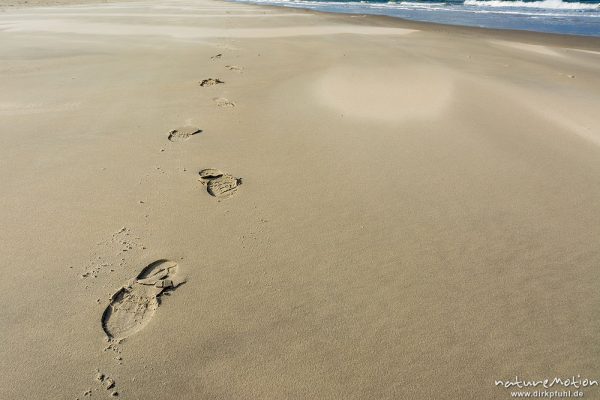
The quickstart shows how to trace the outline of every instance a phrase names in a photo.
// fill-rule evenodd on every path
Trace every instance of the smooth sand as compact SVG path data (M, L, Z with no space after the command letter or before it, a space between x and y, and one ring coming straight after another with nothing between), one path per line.
M3 0L0 4L0 11L4 11L8 9L16 8L33 7L48 7L60 5L60 6L75 5L75 6L80 5L88 4L97 5L103 3L123 2L119 0Z
M2 256L0 391L1 399L64 399L105 398L115 391L124 399L507 399L508 391L494 386L495 379L582 376L600 379L600 40L459 28L396 21L386 18L340 16L204 0L158 1L5 11L0 17L0 248ZM164 295L175 270L183 284ZM129 336L123 341L106 342L106 331ZM585 398L599 398L600 388L587 389ZM198 84L212 77L223 83Z

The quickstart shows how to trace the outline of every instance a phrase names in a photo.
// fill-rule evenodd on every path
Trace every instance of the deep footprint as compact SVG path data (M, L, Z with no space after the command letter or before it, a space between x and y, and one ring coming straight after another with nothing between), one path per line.
M136 333L142 329L149 323L160 304L160 297L164 292L173 290L185 282L177 275L178 263L162 259L152 263L143 269L137 277L119 290L111 298L110 303L104 312L102 318L102 327L109 339L123 339Z
M174 129L169 132L168 139L173 142L179 142L187 140L192 136L198 133L203 132L199 128L191 126L187 126L175 129Z
M225 82L217 78L209 78L203 80L199 83L201 87L208 87L213 86L218 84L222 84Z
M229 174L224 173L217 169L211 169L205 169L200 171L200 181L207 186L207 192L211 195L218 198L226 198L235 194L242 183L242 178L237 178Z

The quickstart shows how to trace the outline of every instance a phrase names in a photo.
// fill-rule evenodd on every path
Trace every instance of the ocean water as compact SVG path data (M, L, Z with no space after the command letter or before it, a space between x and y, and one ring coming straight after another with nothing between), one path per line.
M323 11L356 14L368 14L392 16L411 20L490 28L523 30L600 37L600 2L589 0L570 1L560 0L514 0L449 0L445 1L433 0L390 1L386 0L349 1L342 0L234 0L241 2L301 8Z

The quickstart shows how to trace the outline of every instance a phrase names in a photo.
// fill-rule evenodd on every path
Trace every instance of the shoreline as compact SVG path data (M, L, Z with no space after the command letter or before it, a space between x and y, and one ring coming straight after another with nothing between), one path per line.
M410 20L392 16L365 14L352 14L314 10L302 8L269 5L255 4L223 0L219 0L226 3L239 4L247 4L277 10L282 8L290 10L325 16L330 15L340 18L346 18L346 21L359 24L360 20L376 23L370 25L395 27L422 30L435 32L467 35L471 35L475 34L490 37L500 37L508 39L524 40L532 44L545 44L549 42L563 47L582 46L589 50L600 51L600 37L552 33L523 30L489 28L447 24L434 22Z
M600 37L578 35L541 32L525 30L503 29L457 25L434 22L410 20L392 16L365 14L351 14L313 10L302 8L246 3L233 1L219 0L225 3L254 6L274 10L286 10L290 12L329 16L345 20L354 24L360 25L361 20L365 21L365 25L406 28L411 29L424 30L433 32L466 35L480 35L491 38L496 37L512 40L523 41L527 43L544 45L549 43L563 47L579 47L586 50L600 51ZM23 0L26 4L19 1L13 5L0 5L0 12L10 11L35 7L45 7L75 5L91 5L95 4L128 3L135 4L135 1L104 0L41 0L41 3L36 3L29 0Z

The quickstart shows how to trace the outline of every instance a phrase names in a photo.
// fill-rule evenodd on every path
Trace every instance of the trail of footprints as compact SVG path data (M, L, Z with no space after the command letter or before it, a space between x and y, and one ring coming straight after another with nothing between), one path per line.
M104 311L101 321L104 332L111 343L107 348L115 351L117 345L125 338L142 330L150 321L159 307L162 294L174 290L186 281L178 273L178 264L173 261L162 259L154 262L146 267L133 279L128 282L113 294L108 305ZM214 197L221 199L230 197L235 194L242 183L242 179L214 168L210 168L199 171L201 183L206 186L207 193ZM168 135L168 140L174 142L188 141L193 136L203 131L199 128L189 125L171 130ZM209 78L201 81L200 86L210 86L225 83L218 78ZM234 106L233 102L223 98L215 98L216 103L222 106ZM213 60L222 58L222 54L218 54L210 58ZM131 248L131 244L123 239L122 244ZM123 228L115 234L122 234L127 229ZM97 270L89 273L96 274ZM226 67L231 69L231 65Z
M214 197L221 199L228 198L235 194L242 183L242 179L215 169L211 168L209 169L204 169L200 171L200 182L206 186L207 193ZM171 130L168 134L168 140L172 142L181 142L189 140L192 136L202 132L202 130L194 126L189 125ZM237 105L232 101L223 97L214 97L213 100L218 107L225 108L233 108ZM210 87L226 83L219 78L211 78L202 79L198 84L202 87ZM243 68L235 65L225 65L225 68L231 71L242 72ZM223 56L222 52L209 58L213 61L220 60Z
M162 298L186 282L179 270L178 262L160 258L143 268L135 278L129 280L111 296L101 318L101 325L108 343L104 350L115 353L115 359L121 364L121 344L126 338L139 332L149 324L161 304ZM199 179L209 195L219 199L229 198L235 194L242 183L242 179L214 168L206 168L199 172ZM97 369L95 379L100 388L88 389L83 393L83 397L91 397L94 391L104 389L110 397L119 397L114 379ZM136 248L145 249L145 247L129 238L130 232L124 227L113 234L110 242L100 244L118 244L121 248L120 253ZM187 125L169 131L167 138L171 142L184 142L203 131L195 126ZM106 262L99 256L84 271L81 278L97 277L104 267L113 267L112 263ZM213 100L218 107L231 108L237 106L234 102L222 97L214 97ZM218 78L207 78L199 82L201 87L209 87L226 83ZM225 65L228 70L242 73L242 68L234 65ZM211 57L212 62L221 59L223 53ZM122 258L119 267L123 266L126 259Z
M159 306L162 294L175 289L186 281L178 274L178 264L173 261L162 259L154 262L146 267L133 279L128 282L113 294L108 305L103 313L101 321L103 330L110 343L106 349L118 351L118 344L127 337L140 331L149 323ZM206 187L207 193L216 198L223 199L235 195L243 179L210 167L199 172L201 183ZM193 136L203 131L195 126L188 125L171 130L168 134L168 140L174 142L188 141ZM219 79L215 78L203 79L200 85L205 87L225 83ZM234 107L235 103L223 98L214 98L214 102L223 107ZM122 240L123 245L131 248L131 243ZM220 59L223 54L217 54L210 59ZM95 269L83 275L98 274ZM238 67L225 66L228 68L242 70ZM116 235L126 231L123 227Z

